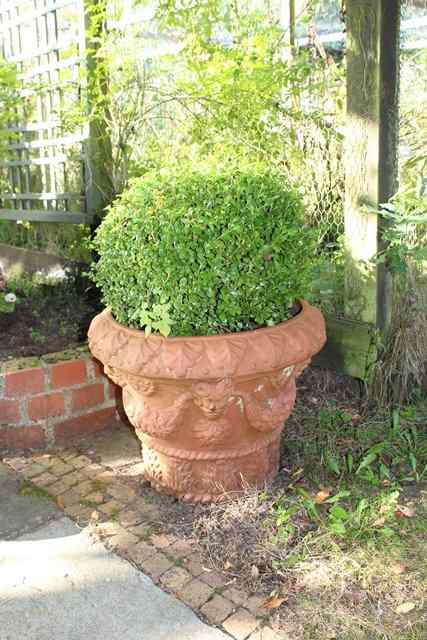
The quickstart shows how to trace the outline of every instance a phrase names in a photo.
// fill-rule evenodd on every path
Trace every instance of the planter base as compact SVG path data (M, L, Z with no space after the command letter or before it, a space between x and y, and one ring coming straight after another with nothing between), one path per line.
M156 450L152 445L151 439L139 434L142 444L142 455L145 467L144 472L145 477L155 489L162 493L173 495L186 502L195 503L206 503L218 501L228 494L241 491L249 486L261 488L267 483L273 480L277 473L279 467L280 453L280 433L271 438L267 438L263 446L258 446L256 451L239 455L235 452L223 452L224 457L205 459L191 459L179 458Z
M146 337L143 332L124 327L115 322L107 309L94 319L89 330L89 345L92 352L104 365L105 373L123 388L123 406L141 441L145 477L158 490L189 502L211 502L250 486L261 487L274 478L279 466L281 432L295 402L297 377L325 342L324 320L320 312L303 301L301 311L295 318L274 327L240 333L205 337L165 338L153 335Z

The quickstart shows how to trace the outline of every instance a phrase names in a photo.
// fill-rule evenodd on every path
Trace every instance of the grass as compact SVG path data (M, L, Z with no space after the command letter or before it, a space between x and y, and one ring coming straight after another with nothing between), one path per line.
M19 490L19 495L24 496L28 496L46 499L54 500L47 490L36 486L29 481L25 481L22 485Z
M427 401L417 396L411 405L388 412L363 411L354 388L326 380L319 374L308 373L294 412L285 429L283 440L282 469L274 486L260 492L247 490L240 498L206 508L195 521L194 530L206 555L213 564L253 589L286 599L274 613L282 629L294 640L427 640L427 428Z

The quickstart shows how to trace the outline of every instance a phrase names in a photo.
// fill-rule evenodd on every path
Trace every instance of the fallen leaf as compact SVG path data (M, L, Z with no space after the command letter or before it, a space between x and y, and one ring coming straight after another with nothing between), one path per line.
M409 567L408 566L401 563L395 563L392 567L392 571L395 575L399 575L408 571Z
M232 569L233 567L232 563L231 563L228 561L226 561L224 565L224 569L227 570Z
M402 505L398 505L396 506L395 515L397 517L402 517L411 518L415 516L415 511L413 508L404 506Z
M62 496L58 496L56 500L56 503L59 508L64 509L65 507L65 505L64 500Z
M314 502L317 504L322 504L330 495L330 491L326 489L322 489L324 490L321 490L316 494L314 498Z
M408 613L414 609L416 605L412 602L407 602L400 604L395 610L396 613L400 614L404 614Z
M278 608L288 599L285 597L273 596L264 602L260 607L261 608L266 610L270 610Z
M256 565L252 565L251 570L251 577L255 579L257 579L259 576L259 570L257 566Z

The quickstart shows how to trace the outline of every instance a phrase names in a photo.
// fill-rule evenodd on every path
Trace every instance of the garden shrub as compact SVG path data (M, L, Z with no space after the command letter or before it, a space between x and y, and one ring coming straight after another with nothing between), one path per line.
M259 326L276 324L286 319L296 298L304 297L309 289L316 248L315 232L304 225L304 214L299 196L284 184L282 177L262 167L238 169L233 167L222 170L206 168L195 171L185 166L180 169L148 173L141 179L136 179L113 205L98 230L94 244L100 258L93 268L93 278L102 291L104 300L120 323L179 336L202 335L253 329Z

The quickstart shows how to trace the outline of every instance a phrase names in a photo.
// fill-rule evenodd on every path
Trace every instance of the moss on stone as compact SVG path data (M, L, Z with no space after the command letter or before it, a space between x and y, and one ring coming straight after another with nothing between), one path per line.
M42 367L64 361L71 360L83 357L91 357L86 343L84 343L60 352L51 353L38 357L33 357L17 358L1 362L1 374L8 373L25 369Z

